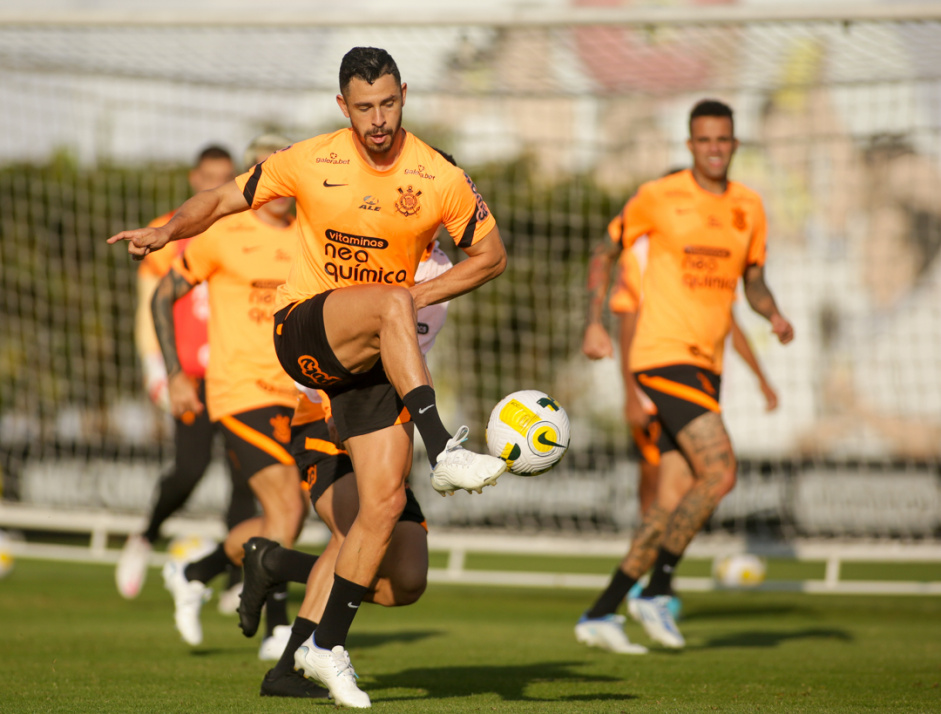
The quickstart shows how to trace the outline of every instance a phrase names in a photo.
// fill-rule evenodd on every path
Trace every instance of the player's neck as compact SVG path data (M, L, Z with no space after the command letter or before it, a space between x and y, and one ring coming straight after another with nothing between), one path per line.
M728 187L728 181L727 174L718 180L710 179L704 175L694 166L691 171L694 179L698 185L706 191L717 195L721 195L725 193Z
M372 168L378 171L386 171L392 168L398 160L400 156L404 145L405 137L405 130L400 127L397 132L389 151L381 154L377 154L369 151L362 143L357 136L355 137L354 144L357 151L366 163Z

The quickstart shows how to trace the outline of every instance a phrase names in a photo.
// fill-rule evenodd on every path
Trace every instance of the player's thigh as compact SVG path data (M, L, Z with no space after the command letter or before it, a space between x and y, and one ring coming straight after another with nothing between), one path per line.
M723 491L730 490L734 484L737 465L730 438L720 414L709 412L690 422L677 436L677 441L696 478L708 479L715 487Z
M671 450L662 455L657 493L657 503L667 511L672 511L694 484L694 476L688 461L680 450Z
M291 503L300 503L300 481L294 459L288 450L290 439L289 423L292 409L280 406L270 406L226 416L220 419L231 477L236 484L247 484L262 503L278 504L278 499Z
M396 519L404 508L406 500L404 486L410 464L413 441L412 436L412 423L394 425L350 438L346 442L354 468L361 512L373 512L391 507L395 509Z
M385 320L390 319L390 313L396 313L415 321L415 311L410 292L401 286L385 285L359 285L336 289L329 294L323 306L323 322L328 342L334 353L344 367L354 373L361 373L371 368L378 358L380 346L379 335Z
M359 511L359 500L355 477L350 473L330 484L317 499L314 505L318 515L324 523L330 530L333 537L342 539L348 534L349 530Z
M388 578L400 587L411 590L423 589L427 580L428 560L427 530L420 523L400 519L394 528L391 541L378 571L378 576Z

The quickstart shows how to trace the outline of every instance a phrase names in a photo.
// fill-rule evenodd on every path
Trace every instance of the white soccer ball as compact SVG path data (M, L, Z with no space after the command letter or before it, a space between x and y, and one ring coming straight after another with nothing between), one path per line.
M557 463L567 451L570 439L570 426L566 412L552 397L538 390L525 390L512 393L499 402L492 410L486 432L487 443L490 454L507 462L509 472L523 476L533 476L547 471Z
M11 537L3 531L0 531L0 579L4 578L9 575L13 568L14 563L13 546Z
M217 548L217 544L213 539L197 534L189 534L173 538L168 545L167 552L170 558L176 562L187 563L199 560L212 552Z
M741 588L756 587L764 581L766 573L766 566L764 560L753 554L743 553L716 558L713 563L713 577L721 586L729 588Z

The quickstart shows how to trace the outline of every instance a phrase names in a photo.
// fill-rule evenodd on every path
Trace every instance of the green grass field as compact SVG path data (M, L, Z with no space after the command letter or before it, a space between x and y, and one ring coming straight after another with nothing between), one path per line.
M394 610L366 606L358 617L348 643L354 664L377 712L790 712L941 711L941 597L822 596L750 592L689 593L684 598L686 616L680 624L689 644L682 653L656 649L646 656L617 656L575 644L571 626L593 597L589 591L470 587L432 584L419 604ZM171 604L154 569L140 599L124 602L115 592L112 567L19 560L10 576L0 582L0 712L295 712L333 709L329 703L260 699L257 688L268 665L257 660L258 639L242 638L234 618L219 615L214 600L204 609L205 644L191 651L173 630ZM638 625L629 624L629 634L640 643L649 643ZM292 612L296 612L299 589L292 591Z

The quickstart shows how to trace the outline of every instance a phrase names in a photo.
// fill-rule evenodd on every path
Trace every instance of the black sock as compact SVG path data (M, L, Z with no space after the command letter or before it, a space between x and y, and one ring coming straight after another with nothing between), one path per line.
M298 616L294 622L291 635L288 643L278 662L272 669L272 677L287 675L295 667L294 657L294 653L301 644L313 634L316 628L316 623Z
M353 620L368 590L367 586L360 585L334 574L334 582L321 621L316 631L315 642L319 648L331 649L339 644L345 646L347 636Z
M444 427L437 410L435 392L429 385L423 385L414 389L404 396L403 401L424 442L431 465L435 465L437 456L444 450L451 436Z
M262 564L276 580L306 584L311 571L316 563L318 556L304 552L278 546L267 551L262 560Z
M225 552L223 544L219 544L216 550L203 558L187 565L184 571L184 575L186 579L191 581L195 580L203 583L207 583L219 574L223 573L231 562Z
M275 627L280 626L287 625L289 622L287 614L287 601L288 593L287 582L278 585L271 591L267 595L265 604L266 612L266 628L265 637L270 637Z
M682 556L670 552L661 547L651 573L650 581L642 593L643 598L663 595L672 595L672 578L677 565Z
M607 587L602 593L591 609L586 612L587 617L593 619L600 618L606 615L615 613L621 602L638 580L629 576L618 568L615 572Z
M231 589L242 582L242 568L231 563L226 567L227 581L226 589Z

